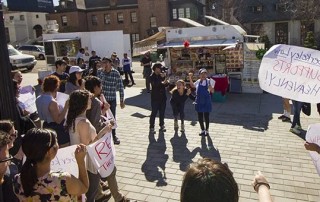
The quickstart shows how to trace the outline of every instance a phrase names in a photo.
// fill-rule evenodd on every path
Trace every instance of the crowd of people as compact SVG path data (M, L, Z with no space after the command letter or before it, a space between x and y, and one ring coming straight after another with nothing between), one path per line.
M99 58L94 50L88 62L92 70L89 76L82 77L86 68L81 67L85 49L80 49L77 57L78 65L70 64L68 58L55 61L56 71L43 79L42 92L35 101L37 112L30 114L19 100L22 78L21 72L13 71L12 76L16 100L16 109L19 116L19 123L14 123L9 120L0 120L0 201L77 201L81 195L85 194L87 201L108 201L112 196L116 202L124 202L135 201L125 197L119 189L116 177L116 166L108 177L102 179L87 152L86 146L100 139L107 133L112 133L113 144L119 145L120 141L113 122L107 122L102 118L111 112L116 120L117 96L118 91L120 95L120 108L125 108L124 91L124 83L130 83L135 85L132 73L131 60L125 52L121 63L115 52L109 57ZM183 177L180 202L207 201L218 201L235 202L239 200L239 189L231 171L226 164L205 158L191 165ZM170 103L174 119L174 124L175 131L179 129L178 119L180 118L180 131L185 133L184 116L185 103L188 98L194 101L200 127L200 136L209 136L209 114L212 110L211 95L214 91L215 81L208 78L206 69L202 68L198 73L199 77L194 82L194 73L190 72L189 77L190 88L186 88L186 81L178 80L175 87L170 91L171 96ZM151 113L149 121L150 134L155 133L155 119L159 111L159 131L166 132L164 118L167 100L167 92L166 88L169 84L165 70L161 63L152 64L149 51L141 59L147 92L151 94ZM55 157L59 148L67 147L71 145L77 145L74 153L78 167L79 177L66 172L51 170L51 162ZM252 184L254 190L258 193L259 201L267 202L272 201L269 190L270 186L263 174L259 173L254 178ZM294 100L294 118L291 128L301 127L299 116L302 107ZM58 103L57 98L58 93L64 93L69 95L69 99L62 105ZM307 150L320 152L320 146L306 142L305 146ZM290 112L285 102L285 112L281 119L286 122ZM125 82L122 81L121 70L125 75ZM195 89L193 94L191 88Z

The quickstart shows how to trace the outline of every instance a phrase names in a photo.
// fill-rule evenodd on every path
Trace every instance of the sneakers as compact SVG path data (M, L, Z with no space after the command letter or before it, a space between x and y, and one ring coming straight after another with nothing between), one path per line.
M177 129L179 128L178 124L178 120L174 120L174 128Z
M282 118L282 122L289 122L290 124L291 120L289 117L284 116L284 118Z
M181 129L180 130L181 132L185 132L185 128L184 124L181 124Z
M166 129L164 125L162 126L160 126L160 131L162 132L166 132Z
M119 138L115 135L114 134L113 139L115 145L119 145L120 143L120 142Z
M290 128L290 130L289 131L295 134L299 135L301 132L297 127L293 127L295 128Z

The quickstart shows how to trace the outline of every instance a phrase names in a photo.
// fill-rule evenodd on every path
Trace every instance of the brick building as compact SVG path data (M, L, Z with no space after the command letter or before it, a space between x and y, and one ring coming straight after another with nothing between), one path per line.
M204 4L202 1L196 0L60 0L55 12L48 15L49 20L56 20L59 25L59 32L98 31L122 30L126 34L130 34L132 43L148 37L159 31L157 27L166 27L170 26L177 27L184 27L187 25L177 19L180 17L188 18L203 23Z

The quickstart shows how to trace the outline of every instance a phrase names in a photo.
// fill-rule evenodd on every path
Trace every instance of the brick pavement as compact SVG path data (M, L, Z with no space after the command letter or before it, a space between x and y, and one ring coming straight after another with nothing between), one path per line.
M204 138L198 136L199 126L196 122L196 115L191 100L186 105L186 130L185 135L174 131L170 105L167 106L165 123L168 131L149 136L148 128L150 101L150 94L144 93L140 87L132 87L125 90L126 102L126 108L121 110L118 106L117 112L118 126L117 132L121 140L121 144L116 147L116 163L118 171L117 177L121 191L128 197L143 201L157 202L168 201L179 201L180 189L183 175L189 163L203 157L209 157L227 162L239 186L241 202L257 201L257 195L251 186L251 181L256 171L260 170L264 173L271 185L271 193L276 202L320 201L320 179L308 153L303 146L303 137L299 137L289 132L290 124L281 122L277 118L282 111L280 98L266 94L229 94L226 103L213 103L213 111L210 118L210 137ZM317 114L313 113L311 117L302 116L302 128L307 128L308 124L316 123L319 119Z

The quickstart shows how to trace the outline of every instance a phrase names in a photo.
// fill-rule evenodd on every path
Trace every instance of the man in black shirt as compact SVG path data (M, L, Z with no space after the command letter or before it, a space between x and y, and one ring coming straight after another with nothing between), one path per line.
M164 123L164 117L166 106L166 102L167 98L166 93L166 88L169 84L167 79L166 78L166 73L162 72L161 71L162 67L161 63L157 63L153 65L153 72L150 77L150 82L152 87L151 98L151 104L152 110L149 122L150 124L150 133L155 133L154 126L155 128L155 120L158 110L159 112L159 123L160 129L163 133L164 132L166 131Z
M150 52L146 52L140 62L141 62L141 66L145 67L143 69L143 76L145 79L146 88L148 93L150 93L150 76L152 72L151 67L152 61L150 57Z
M60 85L59 92L60 92L64 93L65 91L65 85L69 77L69 73L68 75L65 71L67 66L67 63L63 60L58 60L55 62L56 70L52 75L53 75L57 76L60 80Z
M100 60L101 59L100 57L96 55L96 51L93 50L91 53L92 55L89 59L89 67L92 68L93 72L92 71L92 75L96 76L97 74L97 64Z

